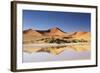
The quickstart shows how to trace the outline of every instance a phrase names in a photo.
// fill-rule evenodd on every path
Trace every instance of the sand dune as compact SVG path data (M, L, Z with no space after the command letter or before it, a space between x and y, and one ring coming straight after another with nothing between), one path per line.
M24 30L23 33L25 35L29 35L32 36L30 35L36 36L40 36L42 35L38 32L34 30L30 29L26 30Z
M63 31L56 27L54 28L49 29L50 31L50 32L46 34L49 36L64 36L68 33L63 32Z
M60 38L65 37L72 37L72 39L79 39L90 40L91 35L90 32L73 32L71 33L62 31L62 30L56 27L54 28L53 28L46 30L35 30L31 29L25 30L23 32L23 36L24 40L33 40L41 38L46 38L44 37L49 38L47 37L51 38L49 37L55 37L56 39L56 37Z
M41 51L50 53L55 55L59 54L65 50L69 50L68 49L70 50L70 48L75 51L79 52L89 50L90 48L91 35L90 32L83 32L85 31L81 32L83 31L79 32L70 32L72 33L62 31L62 30L56 27L54 28L53 28L46 30L35 30L31 29L25 30L23 32L23 44L24 44L23 48L24 46L23 50L25 52L30 52L28 53L37 52L41 52ZM62 41L64 43L68 42L66 43L68 44L69 41L70 45L66 45L63 46L65 47L60 46L61 47L57 46L54 46L50 47L52 46L48 47L50 46L46 47L41 47L43 46L39 47L35 47L25 46L25 45L29 44L27 45L32 44L43 44L47 45L44 43L48 43L49 44L50 42L55 43L60 43L58 44L59 46ZM79 45L76 45L72 43L77 43L77 40ZM82 41L83 43L85 40L85 44L84 45L82 44L81 46Z
M71 35L69 36L71 36L75 38L75 39L79 39L90 40L91 35L90 32L75 32Z

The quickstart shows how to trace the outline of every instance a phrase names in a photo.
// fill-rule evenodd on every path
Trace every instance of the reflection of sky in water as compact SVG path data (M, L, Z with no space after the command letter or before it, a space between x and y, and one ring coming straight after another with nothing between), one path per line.
M73 60L86 59L90 59L91 53L90 55L90 51L76 52L78 51L76 51L67 50L63 52L58 55L54 55L50 53L44 52L30 53L28 53L24 52L23 55L23 62L36 62L49 61L55 61L68 60Z

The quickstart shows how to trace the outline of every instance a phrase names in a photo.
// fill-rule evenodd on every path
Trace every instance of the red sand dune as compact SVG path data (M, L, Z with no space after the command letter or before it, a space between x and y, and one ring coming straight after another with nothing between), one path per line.
M72 37L76 39L81 39L90 40L91 35L90 32L75 32L69 33L65 32L60 29L56 27L54 28L53 28L46 30L34 30L32 29L24 30L23 33L25 39L31 39L35 37L35 38L40 37L47 36L51 37L49 36L56 36L54 37L59 36L61 37L62 35L62 37L64 36L68 37Z

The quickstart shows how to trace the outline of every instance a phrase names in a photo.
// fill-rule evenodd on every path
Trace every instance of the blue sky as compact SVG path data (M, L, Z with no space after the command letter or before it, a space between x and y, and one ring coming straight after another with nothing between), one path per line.
M67 32L84 31L88 32L90 31L91 19L91 14L89 13L82 13L68 12L63 12L49 11L43 11L29 10L23 10L23 30L30 29L30 28L36 30L45 30L56 27L60 28L62 31Z

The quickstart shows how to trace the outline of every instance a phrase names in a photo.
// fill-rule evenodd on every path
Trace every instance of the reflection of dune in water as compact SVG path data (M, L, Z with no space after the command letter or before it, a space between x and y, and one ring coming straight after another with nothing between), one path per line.
M58 61L71 60L84 60L92 58L91 57L91 55L90 50L86 51L78 52L71 50L64 50L64 51L57 55L52 54L45 52L37 52L31 53L23 52L23 60L22 58L23 62L39 62L52 61Z
M28 46L24 46L24 47L23 51L26 52L30 53L37 52L45 52L50 53L54 55L57 55L61 53L66 50L71 50L78 52L81 52L86 51L90 49L90 44L76 44L78 45L72 44L74 45L67 45L59 46L55 46L41 47L36 47L32 46L34 47ZM71 49L69 49L69 48L70 48Z

